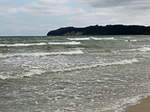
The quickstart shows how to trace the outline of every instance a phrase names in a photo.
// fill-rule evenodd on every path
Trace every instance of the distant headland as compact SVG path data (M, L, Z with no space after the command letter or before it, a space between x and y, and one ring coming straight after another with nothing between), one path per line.
M86 35L150 35L150 26L146 26L134 25L108 25L104 26L94 25L96 26L91 26L79 28L75 27L67 27L61 28L51 31L47 33L47 36L69 36Z

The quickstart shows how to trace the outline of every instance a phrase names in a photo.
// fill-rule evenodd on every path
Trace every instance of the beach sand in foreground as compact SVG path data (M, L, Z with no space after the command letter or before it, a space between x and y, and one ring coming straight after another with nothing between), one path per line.
M150 97L148 97L142 100L141 101L140 103L134 106L129 107L127 110L127 112L150 112Z

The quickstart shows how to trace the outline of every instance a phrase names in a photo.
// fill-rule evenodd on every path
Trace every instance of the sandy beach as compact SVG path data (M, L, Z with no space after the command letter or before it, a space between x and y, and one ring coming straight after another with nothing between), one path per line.
M134 106L128 108L127 111L128 112L150 112L150 97L148 97L142 100L141 101L140 103Z

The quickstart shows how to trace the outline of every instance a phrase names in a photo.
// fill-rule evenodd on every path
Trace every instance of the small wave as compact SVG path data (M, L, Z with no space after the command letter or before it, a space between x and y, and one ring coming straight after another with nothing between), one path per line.
M131 42L135 42L139 41L135 39L134 40L130 40Z
M137 49L138 50L144 52L150 51L150 47L144 47Z
M106 37L102 38L91 37L91 39L96 40L117 40L113 37L105 38Z
M121 64L119 65L127 64L131 64L137 62L139 62L139 60L135 58L133 59L127 59L120 61L106 64L106 66L111 65L118 65Z
M6 76L0 75L0 79L5 80L10 78L14 78L13 77L9 76Z
M82 43L80 42L72 41L70 42L50 42L47 44L52 45L80 45Z
M23 47L30 46L40 46L47 45L47 43L30 43L26 44L22 43L18 43L14 44L0 44L0 47L18 47L16 46L20 47L18 46L25 46Z
M133 40L124 40L127 42L135 42L139 41L135 39Z
M39 75L43 73L44 73L46 72L40 69L31 69L30 71L25 73L22 77L29 77L36 74Z
M82 43L79 42L74 41L70 42L55 42L41 43L27 43L29 44L22 43L8 44L0 44L0 47L21 47L34 46L38 46L51 45L78 45Z
M90 38L66 38L69 40L75 41L84 40L90 40Z
M68 55L79 54L83 54L83 51L79 49L75 50L74 50L66 52L54 52L46 53L40 52L36 53L38 52L34 53L22 53L8 54L0 54L0 58L14 57L20 56L25 57L29 56L27 57L32 56L36 56L34 57L38 56L36 57L41 56L55 55Z
M45 71L40 69L32 69L28 72L24 73L23 74L18 76L19 75L15 76L6 76L0 75L0 79L4 80L9 79L16 79L25 77L29 77L35 75L40 75L44 73L45 73Z
M132 37L128 36L125 36L121 38L127 39L130 39Z
M94 68L101 66L106 66L119 65L131 64L137 62L139 62L139 60L135 59L128 59L130 60L125 59L127 60L118 61L110 63L99 63L91 65L86 65L74 67L62 69L53 70L50 72L61 72L72 71L85 69Z
M125 52L132 51L137 51L146 52L150 51L150 47L144 47L146 46L139 48L135 49L123 50L120 51L127 51Z
M91 65L86 65L74 67L72 67L61 69L59 69L48 71L53 73L60 72L69 72L79 70L94 68L101 66L104 67L106 66L119 65L131 64L136 62L140 62L136 59L129 59L129 60L115 61L117 62L107 63L99 63ZM22 76L6 76L0 75L0 79L4 80L7 79L14 79L18 78L29 77L35 75L40 75L46 72L46 71L36 68L36 69L35 68L31 69L29 72L25 72Z

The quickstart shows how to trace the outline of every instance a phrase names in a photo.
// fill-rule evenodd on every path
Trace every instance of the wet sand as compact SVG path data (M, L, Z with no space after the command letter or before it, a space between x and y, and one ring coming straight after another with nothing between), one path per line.
M148 97L142 100L141 101L140 103L134 106L129 107L127 110L127 112L150 112L150 97Z

